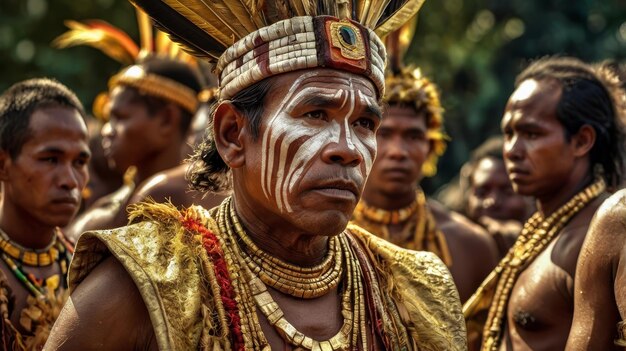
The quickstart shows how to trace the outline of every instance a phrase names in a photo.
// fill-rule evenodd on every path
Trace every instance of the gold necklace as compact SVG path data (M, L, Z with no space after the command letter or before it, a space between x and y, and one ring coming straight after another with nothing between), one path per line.
M401 242L394 241L390 233L387 223L372 218L365 210L366 205L359 203L356 208L353 215L353 222L376 235L403 248L418 251L428 251L436 254L448 267L452 267L453 261L445 236L438 228L433 215L428 206L425 194L419 187L416 192L415 208L410 216L404 220L406 222L400 236L407 239ZM369 207L369 212L374 211L375 208ZM386 210L380 209L376 210L380 212L385 212ZM412 234L407 233L412 230ZM401 221L395 224L403 223Z
M241 265L241 272L247 283L248 290L256 306L263 314L283 339L294 347L306 350L322 350L345 351L359 349L359 343L362 350L367 350L367 331L365 319L365 297L359 262L350 248L344 233L338 237L337 243L340 259L347 266L344 278L345 286L342 295L342 315L345 321L337 334L327 340L321 341L314 340L300 332L284 317L284 313L270 295L263 280L251 270L243 255L243 249L239 250L239 254L235 255ZM230 237L239 238L243 241L243 236L248 238L236 215L230 199L227 199L220 209L220 227L225 228ZM248 326L256 335L260 332L258 326ZM306 272L308 268L297 267Z
M65 247L58 240L58 236L56 231L52 240L44 249L32 249L26 248L12 241L6 233L0 228L0 250L10 257L25 265L36 267L43 267L51 265L59 259L61 253L65 253Z
M360 201L355 209L355 212L359 212L367 219L374 222L382 224L398 224L403 222L410 218L417 210L420 204L417 196L416 198L409 206L396 210L386 210L376 207L368 205L363 201Z
M483 333L485 338L482 345L481 350L486 351L498 351L502 337L504 320L511 292L518 277L524 267L535 259L548 245L551 241L565 226L572 218L594 199L600 195L606 188L604 180L599 179L573 197L564 205L546 219L537 211L525 224L517 241L505 257L494 270L500 275L497 284Z
M329 252L322 263L313 267L300 267L290 264L270 255L256 246L252 240L248 237L236 216L232 220L238 235L244 245L244 249L241 253L249 269L262 280L264 284L268 285L284 293L295 297L308 299L322 296L338 286L343 272L341 251L337 249L339 238L335 237L329 240Z

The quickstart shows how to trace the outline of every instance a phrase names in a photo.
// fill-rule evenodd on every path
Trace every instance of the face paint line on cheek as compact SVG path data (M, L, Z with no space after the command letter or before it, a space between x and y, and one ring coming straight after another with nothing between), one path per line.
M276 194L276 190L271 191L272 181L272 175L275 168L276 159L275 154L277 146L277 142L285 131L275 130L274 126L278 125L286 116L283 116L288 103L290 107L294 106L294 102L290 101L302 82L309 78L318 75L314 72L310 72L299 77L293 84L289 91L281 102L275 114L271 117L263 134L262 150L264 151L262 158L261 172L262 176L262 188L266 198L270 199L270 193ZM278 163L285 163L280 160L285 158L287 152L280 152L283 150L289 150L289 144L279 147ZM311 88L306 88L299 92L295 99L300 101L306 95L305 92ZM325 89L316 89L323 94L336 94L335 90L327 88ZM282 202L277 197L277 206L282 209Z
M274 121L280 114L289 100L300 86L301 82L315 75L314 72L310 72L299 77L294 83L279 105L276 114L270 118L268 125L263 135L262 150L265 151L262 156L261 170L262 180L262 189L266 197L269 198L269 189L271 182L271 169L268 170L268 163L273 164L274 153L273 152L273 145L270 149L271 126L273 125Z

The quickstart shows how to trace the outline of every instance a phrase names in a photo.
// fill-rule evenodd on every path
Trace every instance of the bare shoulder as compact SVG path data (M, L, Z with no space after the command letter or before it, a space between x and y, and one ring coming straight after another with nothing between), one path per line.
M603 202L595 214L591 222L584 246L587 254L595 255L618 254L626 242L626 188L615 193Z
M120 262L113 257L109 257L95 267L75 289L63 309L51 332L45 350L78 350L113 349L117 350L156 349L156 343L149 315L141 296L135 284Z
M495 243L486 230L479 225L471 221L461 214L448 210L436 201L429 201L429 205L433 213L439 229L445 234L447 239L449 238L467 245L469 245L473 248L481 248L495 249Z

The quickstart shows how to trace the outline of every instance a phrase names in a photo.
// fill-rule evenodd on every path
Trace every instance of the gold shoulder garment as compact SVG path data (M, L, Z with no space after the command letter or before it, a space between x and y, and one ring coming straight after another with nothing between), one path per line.
M111 230L88 232L80 236L69 272L70 289L73 290L93 269L100 262L111 255L121 262L135 283L146 305L154 328L159 350L194 350L200 345L227 349L228 339L217 336L209 336L202 332L211 329L211 318L203 318L216 311L216 306L201 275L203 271L198 258L203 250L199 238L185 230L175 218L181 214L170 206L153 204L151 209L142 214L151 214L160 221L146 221ZM209 227L214 223L210 218L203 218ZM155 213L155 208L160 209L162 213ZM202 211L197 211L197 216L202 216Z
M387 288L394 299L405 325L419 350L467 350L466 330L459 295L448 269L437 256L429 252L406 250L390 243L374 235L355 225L349 225L348 230L353 233L368 249L373 262L384 281L381 285Z

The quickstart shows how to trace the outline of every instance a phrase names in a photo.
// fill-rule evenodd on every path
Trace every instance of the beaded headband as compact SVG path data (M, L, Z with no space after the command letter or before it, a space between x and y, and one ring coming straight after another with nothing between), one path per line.
M216 71L220 79L220 99L229 99L238 92L268 77L298 70L322 67L339 69L366 76L375 84L380 96L384 96L384 73L386 54L384 45L373 31L351 20L325 16L311 17L307 15L281 21L247 35L225 51L218 61Z
M68 20L64 23L70 30L55 38L52 44L59 48L66 48L81 45L92 46L113 59L125 65L131 65L112 77L109 81L109 91L100 93L94 101L92 110L95 117L104 121L108 120L109 94L116 86L127 86L135 88L142 92L177 104L190 113L195 113L198 103L198 97L194 90L171 79L154 74L147 74L137 63L149 56L161 57L184 63L193 66L197 65L196 59L183 51L180 46L170 40L166 34L153 28L153 23L146 13L138 9L137 16L140 38L140 45L134 42L130 36L120 29L104 21L98 20L92 20L81 22Z
M177 104L187 111L193 114L196 110L199 102L198 95L194 90L182 84L171 79L154 74L146 73L142 66L134 65L125 69L121 72L113 76L109 81L109 90L111 91L118 86L126 86L134 88L144 93L173 102Z

